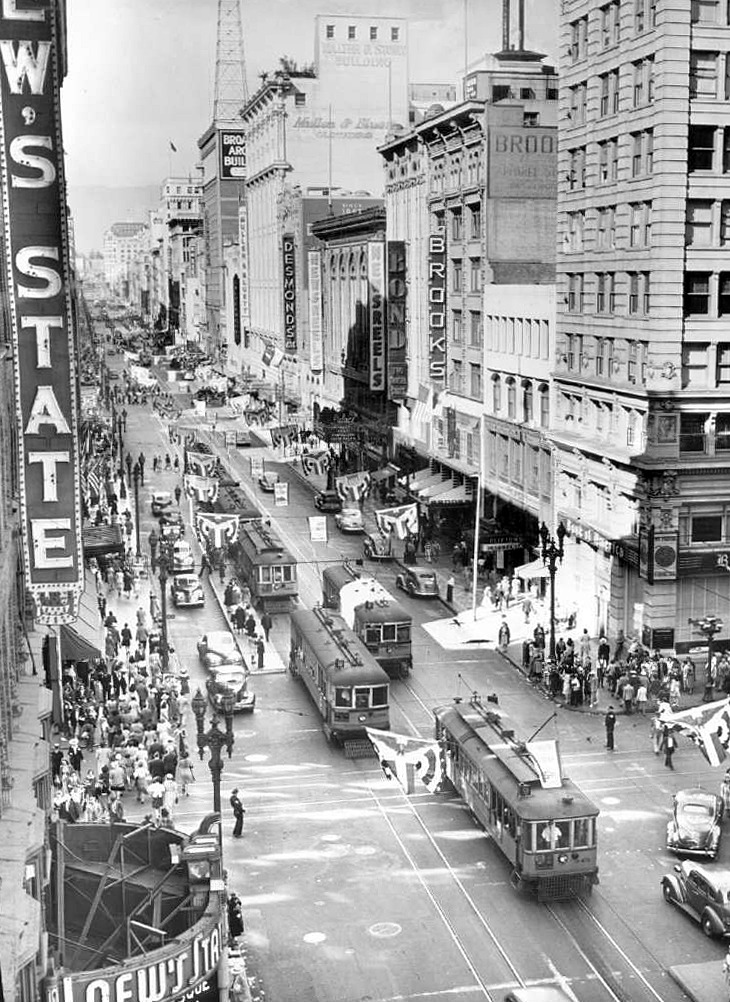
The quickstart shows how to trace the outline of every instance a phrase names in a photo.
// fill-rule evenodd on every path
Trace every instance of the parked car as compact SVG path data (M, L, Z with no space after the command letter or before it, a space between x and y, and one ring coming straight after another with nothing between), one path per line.
M175 607L202 607L205 603L205 595L199 578L194 574L177 574L173 579L171 590L172 599Z
M674 868L674 873L665 875L662 879L662 892L665 900L674 905L700 924L706 936L730 936L730 871L721 869L709 869L693 861L685 860Z
M209 669L225 664L243 664L243 658L233 635L230 631L213 631L202 636L197 644L199 659L204 666Z
M170 491L155 491L152 495L151 504L152 516L159 517L162 513L173 505L173 497Z
M247 679L247 674L243 667L230 664L211 669L206 680L206 687L211 705L218 711L223 712L223 699L229 693L234 696L233 712L254 712L256 696L248 690Z
M195 568L195 558L191 547L189 543L182 539L178 539L173 543L172 558L172 573L175 575L192 573Z
M159 515L159 522L161 527L174 525L180 527L180 535L184 535L185 528L182 513L177 509L166 509Z
M723 803L722 798L699 787L677 791L673 799L673 816L667 826L667 848L680 855L708 857L713 860L717 858L722 832Z
M392 551L392 538L378 533L374 533L365 535L363 543L363 554L365 558L380 561L389 561L394 559L394 555Z
M314 501L315 508L322 512L332 512L337 513L341 511L343 507L342 500L337 492L325 490L320 492L315 496Z
M409 567L400 571L396 577L396 586L412 596L425 597L439 597L439 588L435 573L428 569L416 567Z
M182 537L184 532L184 526L182 523L174 522L161 521L160 526L160 535L161 539L167 542L174 542Z
M275 485L279 482L279 474L263 473L258 479L258 484L262 491L269 493L273 493L275 489Z
M356 507L344 507L342 511L336 514L334 519L336 527L343 533L365 533L365 526L362 511Z

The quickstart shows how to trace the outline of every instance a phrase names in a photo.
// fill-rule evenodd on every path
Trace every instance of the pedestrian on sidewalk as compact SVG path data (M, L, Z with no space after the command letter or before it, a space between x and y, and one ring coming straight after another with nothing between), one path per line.
M175 472L179 472L180 465L179 458L176 454L173 461L173 469Z
M199 577L202 579L204 572L210 574L212 568L208 557L207 552L204 551L201 558L201 564L199 572Z
M177 485L174 490L175 499L177 506L179 506L182 493L182 489L181 489L180 485Z
M522 604L525 617L525 623L529 625L531 614L533 610L533 606L531 598L528 593L525 597Z
M615 751L614 740L614 734L617 718L612 705L610 705L604 717L604 721L606 736L606 748L611 751Z
M226 567L225 561L221 555L219 562L218 568L221 585L225 583Z
M245 809L242 802L238 796L239 792L238 788L234 788L229 801L234 815L235 822L232 834L234 838L238 838L242 837L243 830Z
M447 604L453 604L455 581L453 572L449 577L446 584L446 600Z
M257 667L260 672L264 669L264 657L265 647L263 638L259 635L256 642L257 662Z
M141 451L139 455L137 463L139 468L140 482L141 486L144 486L144 470L146 459L144 452Z
M233 612L232 618L236 632L240 634L243 633L245 627L247 615L243 605L239 604Z
M498 644L503 653L506 653L511 639L511 633L507 622L505 618L503 618L502 623L499 629L498 638Z
M261 617L261 626L264 632L265 639L268 644L270 632L272 627L273 623L271 616L268 611L264 611L263 615Z

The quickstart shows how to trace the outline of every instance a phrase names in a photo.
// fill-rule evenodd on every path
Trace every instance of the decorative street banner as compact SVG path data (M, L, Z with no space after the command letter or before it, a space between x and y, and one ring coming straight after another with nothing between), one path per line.
M385 247L383 242L377 241L368 243L369 322L370 332L370 359L369 386L371 390L380 391L385 390L385 331L384 286Z
M365 498L369 495L371 488L371 478L369 473L362 471L351 474L337 477L335 481L335 488L341 499L345 502L353 503Z
M327 525L327 515L323 516L309 516L308 518L310 533L310 541L315 542L327 542L328 538Z
M408 377L406 351L406 301L407 293L406 246L404 241L389 241L387 245L388 262L387 313L387 368L388 398L395 401L407 399Z
M429 235L428 280L429 363L430 380L434 390L445 389L446 357L446 330L445 326L446 306L446 243L444 231Z
M307 476L312 475L322 475L328 470L331 464L331 457L327 451L319 451L321 452L301 454L302 472Z
M196 527L199 538L207 540L215 548L221 548L224 544L234 542L238 536L239 526L239 515L196 512Z
M220 170L219 177L225 180L241 180L246 178L246 140L244 131L226 131L219 131Z
M213 502L217 500L219 488L219 480L215 478L186 473L183 477L183 483L186 496L194 499L200 502Z
M284 324L284 347L286 352L290 354L296 353L297 347L297 313L296 290L296 267L295 242L293 234L284 234L282 238L283 272L283 302Z
M727 697L711 703L677 712L672 712L668 703L660 704L658 716L660 724L685 735L697 746L711 766L718 766L727 759L730 747L730 701Z
M202 453L186 450L185 453L185 472L204 477L210 477L214 475L217 467L217 456L207 453Z
M75 338L68 290L72 288L66 215L66 190L60 126L60 63L63 58L56 33L57 12L54 5L34 3L19 7L4 0L0 18L2 147L0 151L2 182L7 309L13 352L23 556L26 586L36 604L36 619L45 624L71 623L76 619L84 580L82 551L79 452L77 413Z
M394 531L398 539L405 539L410 535L417 534L419 525L417 504L412 504L379 510L375 511L376 522L381 532L386 535Z
M443 781L444 772L440 744L435 740L420 739L391 732L385 732L366 727L366 733L375 751L386 778L391 780L395 777L408 794L415 792L415 777L419 778L431 792L436 792Z
M275 448L282 444L285 446L292 444L298 437L298 429L296 425L290 425L288 426L283 426L270 429L272 444Z
M321 372L323 368L323 329L322 306L322 276L321 255L318 250L309 250L308 255L309 325L310 343L310 368L312 372Z
M280 481L274 484L274 502L275 506L288 506L289 501L288 496L289 483Z

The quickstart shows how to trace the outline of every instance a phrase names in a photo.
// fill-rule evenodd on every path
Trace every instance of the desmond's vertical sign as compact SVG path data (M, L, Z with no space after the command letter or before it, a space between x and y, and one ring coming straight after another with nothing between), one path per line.
M284 341L285 351L290 354L295 353L297 348L296 279L295 241L293 234L284 234L282 238L283 268L283 301L284 323Z
M446 350L446 328L445 324L446 306L446 255L445 236L443 230L429 236L428 253L428 312L429 334L429 371L431 384L435 390L445 389Z
M15 0L2 0L0 19L0 119L2 123L0 154L3 192L5 196L4 241L14 366L15 404L18 429L22 532L26 583L35 600L40 621L47 623L71 622L77 617L78 601L83 587L74 338L69 298L70 278L63 154L60 123L60 54L55 21L56 3L25 0L21 9Z
M381 391L385 389L385 324L384 301L385 249L384 242L376 241L368 243L369 324L370 328L370 363L369 386L370 390Z

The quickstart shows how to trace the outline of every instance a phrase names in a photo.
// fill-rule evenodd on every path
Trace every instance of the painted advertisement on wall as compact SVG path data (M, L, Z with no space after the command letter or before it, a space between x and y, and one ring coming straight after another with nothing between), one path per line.
M384 299L385 244L379 241L373 241L368 244L368 257L367 261L369 293L370 362L369 369L369 386L371 390L380 391L385 390L385 322Z
M321 253L317 250L309 250L308 255L309 330L310 342L310 370L316 373L323 371L323 325L322 302L322 270Z
M220 154L219 177L225 180L241 180L246 178L246 143L244 131L220 130L219 135L219 150Z
M407 395L407 383L408 377L406 351L406 299L407 293L406 246L404 241L388 241L387 247L388 259L387 312L387 379L389 399L395 401L404 400Z
M297 329L296 268L295 243L294 234L286 233L282 235L283 285L284 340L286 352L292 354L296 353L297 345Z
M542 129L534 127L518 128L492 127L489 133L489 197L520 199L531 198L555 198L557 190L557 132L556 128Z
M3 190L6 198L5 234L6 268L13 353L16 416L19 430L19 471L23 553L26 583L36 605L38 621L49 624L74 622L83 585L75 343L69 294L71 288L60 116L59 44L51 8L35 4L24 11L5 1L0 18L2 147L0 152Z
M432 386L435 390L445 389L446 357L446 243L444 230L429 235L428 252L428 313L429 335L429 373Z

